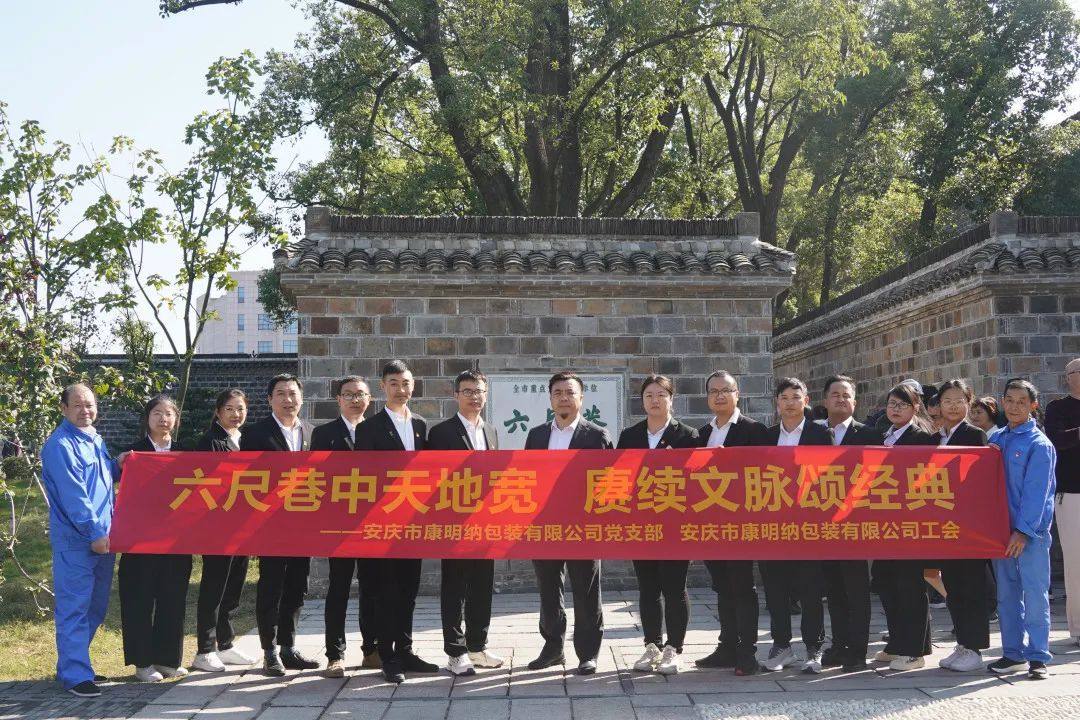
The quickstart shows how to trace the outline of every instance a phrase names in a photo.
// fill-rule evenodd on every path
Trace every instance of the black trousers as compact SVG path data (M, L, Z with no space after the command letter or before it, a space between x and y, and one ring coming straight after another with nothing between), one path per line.
M376 570L377 580L376 633L377 650L384 665L389 662L400 662L403 656L412 652L413 640L412 636L414 611L420 583L422 561L418 559L377 559L373 561Z
M295 643L296 630L307 589L310 559L306 557L259 557L259 578L257 583L256 616L261 644L264 651L274 649L275 644L285 647L292 647Z
M574 634L574 648L580 661L595 660L598 656L604 631L600 584L601 561L597 560L533 560L541 602L539 626L541 635L545 641L545 650L556 652L562 649L565 639L567 624L564 593L565 577L568 572L572 590L575 617Z
M482 559L442 559L441 564L441 615L445 653L450 657L458 657L468 652L480 652L486 648L491 615L494 573L494 560Z
M690 603L686 585L689 561L683 560L634 560L633 565L639 586L639 607L645 644L652 643L661 648L667 643L681 653L690 616ZM663 625L666 621L668 641L663 642Z
M864 560L829 560L822 563L832 631L832 652L837 653L843 662L865 662L868 646L871 609L869 564Z
M361 648L364 656L376 651L377 565L373 560L365 558L329 558L329 580L324 609L325 647L328 660L344 660L346 648L346 617L353 575L357 576L358 584L359 625L362 641Z
M719 645L739 658L753 656L756 652L756 647L759 613L759 607L752 560L711 560L703 562L711 577L712 588L717 594L717 607L720 626Z
M920 657L931 654L930 616L926 584L923 571L927 561L919 560L878 560L873 563L874 580L886 617L889 639L884 651L897 656Z
M957 643L971 650L982 650L989 647L989 610L987 602L987 562L981 559L943 560L939 564L942 574L942 580L947 593L946 602L955 627Z
M822 602L824 591L824 580L820 561L800 560L796 561L759 561L766 597L766 605L770 614L770 626L773 643L780 647L789 647L792 637L791 609L790 602L793 595L801 601L801 613L800 620L802 640L808 649L820 649L824 641L824 608Z
M197 652L203 654L231 648L235 637L235 632L231 622L232 614L239 606L249 564L249 558L244 556L203 555L203 568L197 602Z
M182 661L186 599L192 566L191 555L128 554L124 553L119 564L119 595L125 664L140 667L155 665L178 668Z

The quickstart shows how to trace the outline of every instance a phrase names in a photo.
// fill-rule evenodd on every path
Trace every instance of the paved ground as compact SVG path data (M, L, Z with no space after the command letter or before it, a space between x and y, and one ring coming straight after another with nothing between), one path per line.
M537 599L530 594L496 596L491 647L509 659L508 667L456 680L447 674L413 677L399 687L384 683L378 671L358 671L359 639L350 634L350 678L326 680L317 672L293 673L282 679L265 678L257 669L216 674L194 673L184 681L149 685L121 682L109 684L100 700L78 700L59 691L54 683L0 683L0 720L51 718L107 718L239 720L513 720L531 718L546 720L664 720L668 718L719 718L889 720L972 718L981 713L1028 720L1080 717L1080 648L1070 644L1063 624L1063 601L1054 602L1053 649L1056 655L1049 680L1034 683L1022 675L1001 679L982 672L959 674L937 669L937 661L952 649L946 610L936 611L935 653L925 670L897 673L880 668L853 675L842 675L835 669L813 677L793 671L737 679L728 671L695 671L691 661L712 651L716 639L715 596L703 590L692 590L693 612L682 673L669 677L632 672L628 668L642 651L634 592L604 593L607 632L597 675L583 678L573 674L575 660L568 669L531 672L524 668L541 647L536 628ZM421 598L416 615L417 651L428 660L443 662L437 599ZM301 623L303 649L322 658L322 603L308 602ZM759 655L768 650L767 617L763 610ZM257 638L249 633L239 646L256 655ZM884 618L876 606L873 639L883 630ZM985 656L992 659L999 650L994 646Z

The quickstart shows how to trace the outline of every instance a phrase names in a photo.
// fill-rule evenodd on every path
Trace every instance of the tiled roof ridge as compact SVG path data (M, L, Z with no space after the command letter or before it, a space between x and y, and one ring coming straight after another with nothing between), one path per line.
M327 214L324 218L331 233L458 234L523 235L623 235L669 237L708 236L733 236L741 234L756 234L756 219L752 222L743 221L741 217L728 218L680 219L657 218L653 219L630 218L519 216L416 216Z

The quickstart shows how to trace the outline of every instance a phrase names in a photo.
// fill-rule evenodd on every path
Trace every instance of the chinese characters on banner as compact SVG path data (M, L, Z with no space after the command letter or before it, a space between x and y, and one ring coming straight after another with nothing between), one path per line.
M1009 534L1000 457L996 448L914 448L808 447L675 450L489 451L242 453L134 453L125 464L111 538L115 551L199 554L376 557L608 558L613 559L981 558L1001 556Z
M523 374L519 375L499 375L489 379L490 387L488 408L485 416L498 435L500 449L523 449L529 428L553 421L548 388L550 375ZM618 375L584 374L582 378L584 385L582 417L606 429L613 439L617 439L623 424L624 376Z

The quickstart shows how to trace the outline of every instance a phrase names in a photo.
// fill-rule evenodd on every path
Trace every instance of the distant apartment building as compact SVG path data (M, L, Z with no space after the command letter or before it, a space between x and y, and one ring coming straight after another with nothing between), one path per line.
M207 322L197 347L199 354L226 353L266 354L271 353L297 353L297 324L295 320L285 329L277 328L258 300L257 284L260 271L239 271L231 274L237 285L234 289L220 296L209 298L208 310L216 311L218 317ZM201 296L197 302L197 307L203 301Z

